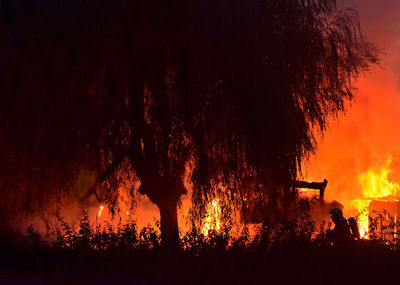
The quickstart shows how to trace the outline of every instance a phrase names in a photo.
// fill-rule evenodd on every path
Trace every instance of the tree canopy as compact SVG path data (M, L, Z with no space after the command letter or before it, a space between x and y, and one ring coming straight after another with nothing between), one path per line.
M193 190L194 214L200 217L206 203L216 195L223 195L235 205L243 206L252 197L258 197L270 206L277 205L287 193L283 185L301 173L301 162L316 150L315 131L325 132L329 119L345 109L345 103L354 99L352 81L377 61L373 47L363 40L356 11L350 10L338 11L335 0L300 0L158 1L154 0L116 1L33 1L14 0L1 2L0 33L3 40L0 44L1 140L2 158L0 167L3 175L1 189L3 209L20 208L32 209L52 196L70 192L82 166L95 170L97 174L84 197L93 194L115 206L121 181L117 174L122 169L141 182L138 191L148 196L160 209L162 232L177 236L176 206L182 194L186 193L182 178L190 163Z

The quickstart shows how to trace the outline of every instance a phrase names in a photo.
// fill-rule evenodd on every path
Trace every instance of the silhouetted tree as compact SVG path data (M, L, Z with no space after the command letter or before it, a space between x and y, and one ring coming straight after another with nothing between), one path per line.
M276 208L285 196L285 184L301 172L300 163L316 149L315 131L324 132L329 118L344 110L345 102L353 99L351 81L377 61L373 49L362 39L357 14L352 10L338 11L335 0L225 1L158 1L154 0L118 1L1 1L0 34L4 40L0 45L0 61L2 104L1 110L2 138L0 142L4 159L1 166L6 181L1 187L8 206L16 200L23 206L31 201L42 201L58 187L58 194L70 191L69 181L78 175L76 164L98 170L99 174L83 198L93 194L117 208L118 186L121 182L117 174L122 168L141 181L139 192L148 196L160 209L162 240L167 246L176 246L178 241L177 202L186 191L182 178L189 163L192 169L194 216L201 217L208 202L217 195L222 195L233 205L242 207L252 199L266 202L270 208ZM23 181L19 191L10 191L15 185L14 181Z

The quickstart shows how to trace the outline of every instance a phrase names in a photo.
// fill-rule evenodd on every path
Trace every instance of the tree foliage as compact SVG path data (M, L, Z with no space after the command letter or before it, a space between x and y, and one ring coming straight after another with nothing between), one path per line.
M177 199L186 192L182 178L190 163L193 188L194 215L200 218L208 201L217 195L223 195L238 207L255 197L274 205L286 194L283 185L301 173L301 162L316 150L315 130L325 131L329 119L345 109L345 102L353 100L352 81L377 61L373 48L362 39L357 14L354 10L339 11L334 0L301 0L159 1L153 0L119 1L34 1L15 0L1 2L0 33L3 40L0 44L1 138L3 182L1 186L5 210L18 205L22 208L42 202L56 193L60 195L74 191L71 181L78 176L83 166L99 173L87 195L94 194L116 206L121 169L142 182L139 191L158 204Z

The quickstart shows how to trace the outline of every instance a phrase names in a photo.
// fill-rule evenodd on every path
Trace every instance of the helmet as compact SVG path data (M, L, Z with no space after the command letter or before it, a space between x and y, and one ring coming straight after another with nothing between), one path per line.
M342 210L338 208L336 208L332 209L329 213L332 217L332 219L335 218L341 221L346 221L346 220L343 216Z

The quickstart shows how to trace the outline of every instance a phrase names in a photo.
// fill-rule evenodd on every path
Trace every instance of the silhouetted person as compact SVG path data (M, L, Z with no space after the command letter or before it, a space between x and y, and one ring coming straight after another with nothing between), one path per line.
M348 223L351 231L351 237L354 239L360 239L360 234L358 226L356 221L355 218L351 217L348 219Z
M329 212L331 216L332 221L334 222L335 226L333 230L327 230L327 237L330 242L333 242L334 245L340 245L347 244L351 239L352 241L352 236L349 225L346 220L343 216L342 210L338 208L334 208Z

